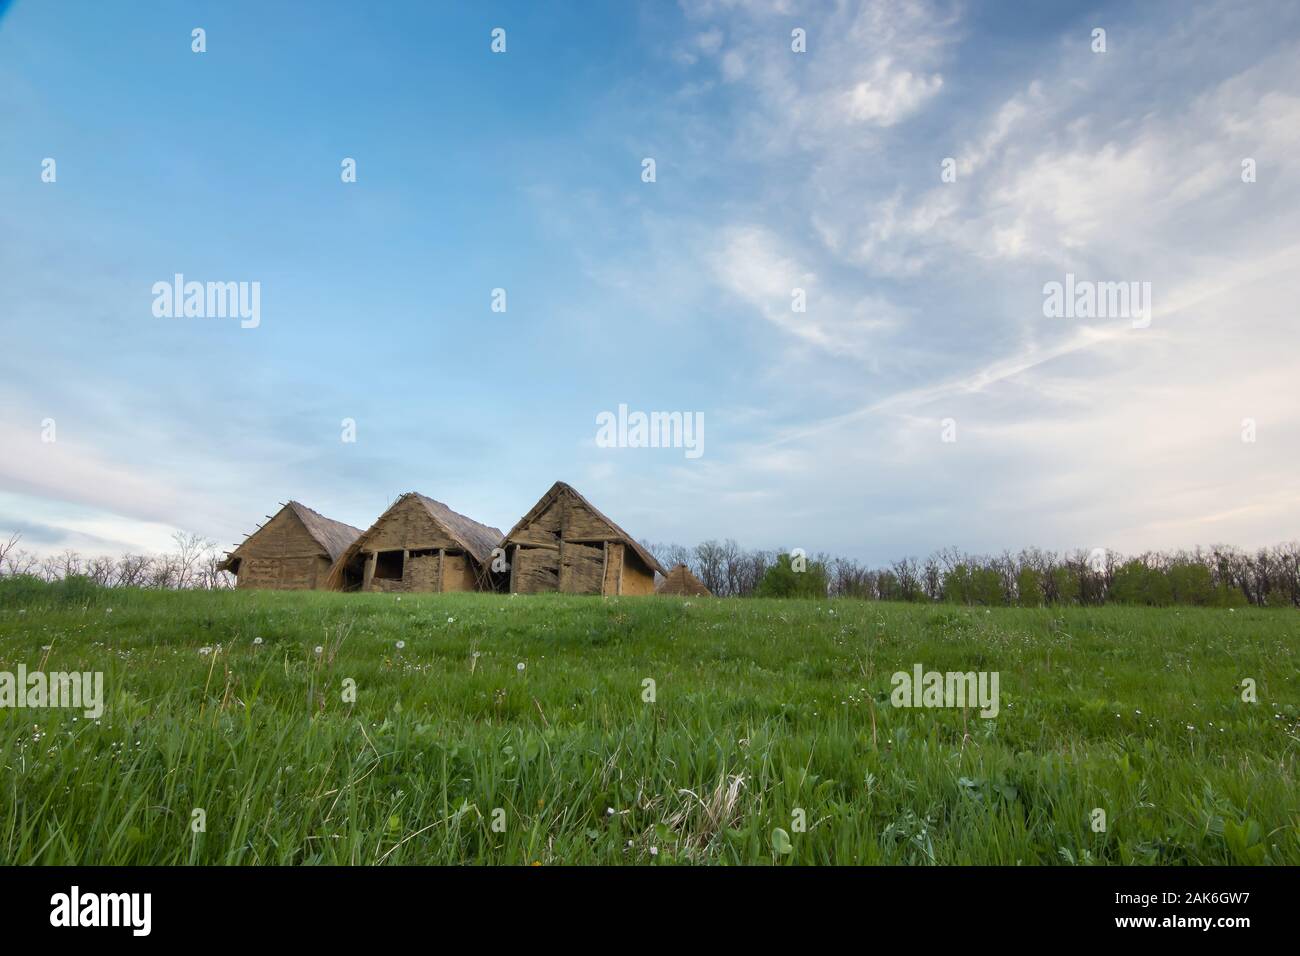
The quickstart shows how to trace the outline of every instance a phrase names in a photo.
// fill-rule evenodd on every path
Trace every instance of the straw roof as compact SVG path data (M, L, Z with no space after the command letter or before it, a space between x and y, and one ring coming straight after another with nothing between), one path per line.
M666 575L664 580L657 589L656 593L663 595L705 596L713 596L709 590L689 569L685 564L678 564Z
M292 500L287 505L302 522L314 539L324 547L332 561L337 559L362 533L360 529L324 516L299 502Z
M296 500L291 500L287 503L282 505L281 512L288 509L297 517L311 536L323 549L331 561L335 561L362 533L360 529L326 517ZM265 526L260 527L245 537L245 541L229 553L219 566L219 570L229 570L234 556L243 545Z
M594 516L609 526L619 540L634 551L638 556L652 571L665 574L664 570L654 557L622 528L597 508L574 488L563 481L557 481L542 497L527 514L522 517L505 537L507 542L522 529L529 525L561 495L567 493L592 512Z
M445 504L418 493L412 492L408 494L417 499L442 526L447 530L448 534L481 563L486 563L490 560L492 550L501 542L502 534L499 529L482 524L451 509Z

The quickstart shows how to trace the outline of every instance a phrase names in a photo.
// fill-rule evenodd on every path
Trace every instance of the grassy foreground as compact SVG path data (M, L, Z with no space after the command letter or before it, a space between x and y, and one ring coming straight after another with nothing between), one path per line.
M65 594L0 589L0 670L104 671L105 711L98 723L72 710L0 709L0 862L64 864L777 863L1018 864L1105 863L1300 863L1300 615L1292 611L1122 608L983 609L861 602L533 597L103 591ZM890 704L891 675L920 663L929 671L999 671L1001 711L995 720L953 709L896 709ZM1257 684L1258 703L1242 702L1244 678ZM1094 808L1106 811L1106 830L1093 831ZM347 680L355 681L355 703L343 700Z

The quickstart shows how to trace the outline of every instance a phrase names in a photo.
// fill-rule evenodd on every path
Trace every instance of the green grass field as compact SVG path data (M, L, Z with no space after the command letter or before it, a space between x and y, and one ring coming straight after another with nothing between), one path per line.
M0 709L0 862L59 864L616 864L621 863L1162 864L1300 863L1300 615L1292 611L1104 608L992 609L857 602L543 597L95 591L0 588L0 670L104 671L105 709L99 722L71 710ZM890 704L891 675L920 663L929 671L999 671L1002 710L995 720L954 709L896 709ZM1257 682L1258 703L1241 700L1245 677ZM1091 826L1095 807L1107 814L1104 833ZM655 702L643 701L646 678L655 681ZM355 681L355 703L343 700L347 680Z

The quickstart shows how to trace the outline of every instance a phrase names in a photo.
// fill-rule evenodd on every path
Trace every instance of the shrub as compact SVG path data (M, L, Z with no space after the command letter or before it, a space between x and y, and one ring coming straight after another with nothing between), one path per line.
M18 607L47 606L98 603L104 590L86 576L74 575L47 582L33 575L24 574L0 578L0 605Z

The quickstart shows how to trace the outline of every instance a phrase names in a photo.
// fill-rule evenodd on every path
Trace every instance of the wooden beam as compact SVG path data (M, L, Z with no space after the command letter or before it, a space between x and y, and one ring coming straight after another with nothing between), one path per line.
M537 542L530 540L516 542L516 547L522 546L524 547L557 551L561 549L559 543L549 543Z
M561 513L559 527L557 582L557 588L561 593L565 593L564 537L567 529L568 505L568 497L561 495Z

